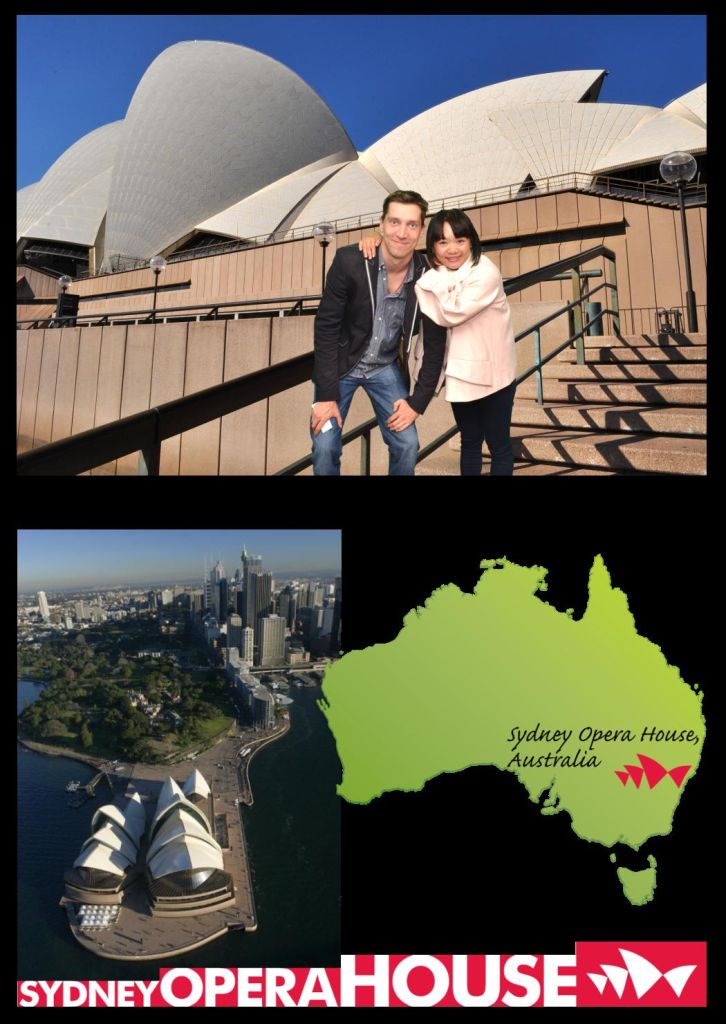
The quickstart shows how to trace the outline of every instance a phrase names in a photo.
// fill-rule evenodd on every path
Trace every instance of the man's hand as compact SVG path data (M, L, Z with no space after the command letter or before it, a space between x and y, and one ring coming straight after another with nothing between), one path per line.
M408 403L405 399L398 399L393 404L393 413L387 421L387 425L392 431L397 432L402 431L412 424L419 415Z
M363 254L366 259L370 259L376 255L377 249L383 239L379 236L366 236L359 241L358 245L359 249Z
M319 434L322 428L329 419L334 418L336 419L340 428L342 429L343 422L336 402L319 402L315 403L312 410L311 423L314 435Z

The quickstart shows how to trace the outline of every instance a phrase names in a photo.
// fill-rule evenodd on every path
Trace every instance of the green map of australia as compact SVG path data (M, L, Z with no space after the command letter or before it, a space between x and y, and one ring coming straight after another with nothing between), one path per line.
M418 791L433 777L485 764L514 774L545 815L566 811L577 837L610 849L621 843L637 851L650 838L671 833L676 808L697 771L705 734L701 691L685 682L654 642L639 634L625 592L613 586L602 556L597 555L589 575L587 610L577 620L571 610L562 613L537 594L546 591L547 568L518 565L503 558L481 561L482 575L471 595L452 584L441 586L419 607L406 614L401 631L394 641L347 653L326 671L321 706L335 737L344 773L338 794L351 803L364 804L389 791ZM651 855L644 870L617 869L626 899L637 906L652 900L656 884L656 861Z

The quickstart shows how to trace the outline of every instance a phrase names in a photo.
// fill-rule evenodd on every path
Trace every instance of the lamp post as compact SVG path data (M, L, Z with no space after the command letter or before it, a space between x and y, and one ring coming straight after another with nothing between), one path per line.
M72 278L67 275L62 275L58 280L60 291L57 297L56 310L56 320L52 322L51 326L61 327L65 325L61 318L67 315L65 296L68 288L72 282ZM69 320L67 326L71 326L71 321Z
M695 295L692 284L690 257L684 201L684 187L696 175L697 163L693 156L686 152L674 152L665 156L660 163L660 174L666 182L676 185L678 189L687 284L686 299L688 322L688 328L690 332L698 331Z
M164 270L167 264L165 259L161 256L156 255L149 260L149 267L154 271L154 288L152 317L155 321L155 315L157 299L158 281L160 273Z
M326 250L335 235L335 230L332 224L326 223L320 223L313 228L313 235L319 243L322 249L322 273L321 296L325 288L326 261Z

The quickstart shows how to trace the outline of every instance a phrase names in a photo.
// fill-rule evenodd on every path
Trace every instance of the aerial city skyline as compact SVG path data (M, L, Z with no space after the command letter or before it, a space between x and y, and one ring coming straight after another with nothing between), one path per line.
M333 577L341 572L341 533L335 530L18 530L18 593L65 591L118 586L200 581L217 561L230 565L238 563L242 549L265 551L265 569L280 574L323 574Z
M264 667L302 662L300 639L319 656L339 649L341 587L340 569L332 575L304 573L305 579L290 578L275 581L268 556L252 552L244 543L235 568L228 573L219 557L212 565L206 556L198 584L180 583L151 589L119 583L93 589L47 588L18 594L18 640L31 644L52 635L66 636L94 624L138 618L160 618L165 608L183 609L220 665L239 662Z
M325 884L310 883L311 892L327 894L327 908L306 913L321 923L326 960L337 952L337 847L339 827L335 783L338 772L334 746L317 705L323 672L340 654L343 581L340 572L272 573L274 557L293 560L311 532L228 533L239 544L226 565L205 555L196 582L54 591L49 584L17 598L19 784L31 829L52 813L59 796L72 815L58 829L63 843L49 851L39 870L49 881L43 907L33 913L46 922L52 906L63 909L73 941L105 962L159 961L219 942L221 961L236 962L270 942L269 934L257 940L256 878L263 878L270 856L262 832L271 829L277 858L281 824L296 821L299 809L314 822L315 838L300 821L295 842L317 850L319 834L332 854L310 860L313 875L324 862ZM284 881L276 874L274 898L264 880L262 913L266 928L284 916L300 877L300 865L288 850ZM21 959L37 965L35 930L26 926L37 869L22 873ZM38 789L35 782L47 777L47 762L65 762L73 776ZM48 937L42 970L68 956L68 943ZM118 546L134 552L169 535L121 535ZM189 557L196 557L196 543L229 542L219 533L184 533ZM62 557L67 561L89 552L77 532ZM335 565L340 536L330 532L325 556ZM100 558L114 552L108 532ZM21 540L26 549L35 537L25 532ZM285 938L273 927L276 948ZM33 843L21 834L23 851ZM65 535L52 535L59 546Z

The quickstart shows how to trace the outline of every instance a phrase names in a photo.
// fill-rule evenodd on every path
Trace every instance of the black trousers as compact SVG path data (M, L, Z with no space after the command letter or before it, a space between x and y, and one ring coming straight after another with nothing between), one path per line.
M515 390L515 381L510 385L486 397L470 402L451 402L452 410L461 434L461 451L460 466L462 475L481 475L482 463L482 444L486 441L491 457L490 475L513 475L513 458L510 433L512 409Z

